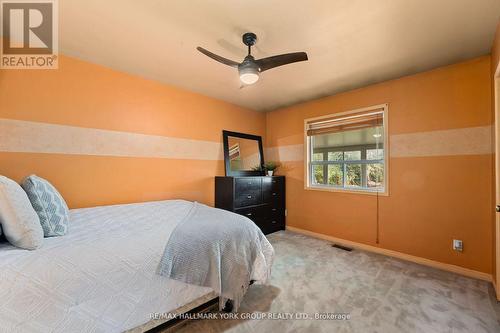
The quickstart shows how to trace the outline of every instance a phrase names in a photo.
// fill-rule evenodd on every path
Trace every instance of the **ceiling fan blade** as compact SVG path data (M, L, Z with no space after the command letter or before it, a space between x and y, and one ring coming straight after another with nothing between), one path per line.
M225 58L215 54L201 47L197 47L197 50L202 53L211 58L223 64L233 67L238 67L239 63L236 62Z
M261 72L280 66L281 66L296 62L304 61L308 60L308 55L304 52L294 52L296 53L291 53L274 56L269 57L256 60Z

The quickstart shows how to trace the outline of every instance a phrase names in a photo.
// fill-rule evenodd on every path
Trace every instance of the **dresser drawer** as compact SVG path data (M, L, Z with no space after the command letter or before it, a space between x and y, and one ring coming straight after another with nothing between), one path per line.
M236 194L241 193L245 193L251 191L258 191L260 192L262 188L262 181L260 177L256 178L252 177L244 177L242 178L236 178L235 181L235 192Z
M263 206L261 214L260 212L260 217L270 219L279 217L284 216L285 212L283 207L279 207L271 205L267 205Z
M235 213L242 215L250 219L261 229L264 234L268 234L285 228L284 217L284 209L279 209L266 205L261 205L261 206L245 208L235 209Z
M261 229L265 234L268 234L276 231L285 229L285 213L284 208L278 207L271 205L263 205L256 221L256 223Z
M278 207L284 207L284 177L263 177L262 184L263 202Z
M257 205L262 203L262 183L261 178L253 177L246 177L242 178L235 178L235 185L234 204L235 208L248 206Z
M283 207L283 193L279 191L269 190L271 191L263 191L263 202L278 207Z
M235 209L235 212L241 215L243 215L252 219L258 219L263 220L275 219L284 216L284 208L277 208L270 205L259 205L259 206Z
M273 191L278 192L283 190L284 186L284 178L282 177L263 177L262 180L262 185L263 191Z
M257 205L262 203L262 194L260 190L247 190L249 191L239 193L235 195L235 200L234 202L235 208L250 206Z
M270 177L266 176L251 176L249 177L239 176L237 177L216 177L215 198L215 207L225 209L237 213L250 219L266 234L284 229L286 224L285 211L285 176L279 176Z
M276 217L270 218L265 218L258 221L256 223L260 228L263 232L264 234L268 234L274 232L285 229L284 216L280 216Z
M263 216L263 212L261 207L248 207L250 208L245 208L235 209L235 213L242 215L254 221L254 222L260 220Z

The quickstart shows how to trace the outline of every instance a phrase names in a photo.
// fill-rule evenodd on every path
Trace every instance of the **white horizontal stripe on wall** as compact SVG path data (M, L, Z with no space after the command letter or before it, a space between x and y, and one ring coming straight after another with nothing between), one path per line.
M132 133L35 122L6 119L0 119L0 151L9 152L51 153L108 156L137 157L207 160L223 160L222 144L217 142ZM465 128L392 135L390 135L390 158L404 157L444 156L492 154L494 149L491 126ZM270 147L265 150L266 160L281 161L302 161L304 157L304 144Z
M390 158L407 157L446 156L475 155L491 154L494 153L494 146L492 140L492 126L486 126L482 127L476 127L413 133L392 135L390 137ZM304 144L266 148L266 159L269 160L285 162L289 161L303 161L304 157Z
M492 154L495 151L492 143L492 126L484 126L482 127L475 127L445 130L393 135L390 136L390 157L414 157L437 156L474 155Z
M109 156L181 159L204 160L223 160L222 144L217 142L168 137L107 130L96 129L7 119L0 119L0 151L7 152L48 153Z
M283 162L288 161L298 161L303 160L304 156L304 144L299 144L297 145L289 145L276 147L266 148L265 151L265 157L267 161L279 161Z

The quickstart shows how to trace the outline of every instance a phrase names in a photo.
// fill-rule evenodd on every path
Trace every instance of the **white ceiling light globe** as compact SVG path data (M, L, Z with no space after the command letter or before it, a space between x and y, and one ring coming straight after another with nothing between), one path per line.
M248 71L250 72L241 72L240 75L240 79L243 84L249 85L253 84L257 82L259 78L258 72L252 72Z

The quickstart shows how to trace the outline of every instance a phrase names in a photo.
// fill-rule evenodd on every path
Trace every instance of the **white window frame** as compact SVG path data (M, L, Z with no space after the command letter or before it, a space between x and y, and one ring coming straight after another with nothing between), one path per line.
M305 119L304 124L304 189L309 190L333 192L350 193L373 195L378 195L389 196L389 146L389 137L388 104L381 104L373 106L337 113L330 114L323 116ZM340 117L362 112L368 112L382 109L383 117L383 126L384 144L383 151L384 155L383 159L384 163L384 173L383 188L376 188L372 189L366 188L346 187L342 187L320 184L313 184L311 177L312 172L311 161L311 138L307 136L308 123L334 117ZM358 160L356 164L360 164Z

